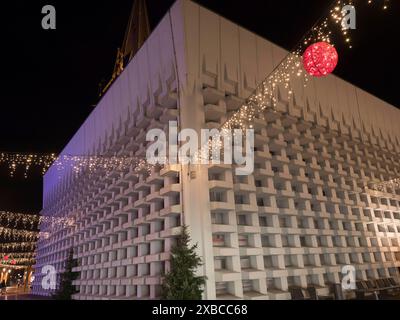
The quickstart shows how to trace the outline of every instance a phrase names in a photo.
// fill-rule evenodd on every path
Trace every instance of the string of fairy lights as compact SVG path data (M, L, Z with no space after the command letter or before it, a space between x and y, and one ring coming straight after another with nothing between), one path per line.
M0 243L0 252L10 252L8 253L17 252L23 252L28 251L26 252L32 251L35 249L36 243L34 242L11 242L9 243Z
M37 230L40 223L41 217L38 215L17 213L1 211L0 214L0 238L2 243L0 243L0 265L5 266L32 265L35 260L35 255L36 241L40 234Z
M0 264L6 266L32 265L35 261L35 257L36 241L40 238L48 239L50 235L50 232L42 232L38 231L40 224L47 223L51 228L52 231L54 227L60 227L71 226L74 220L69 217L63 217L41 216L34 214L18 213L6 211L0 211Z
M47 171L49 167L53 166L59 171L70 170L76 174L80 174L84 169L91 173L95 172L97 170L109 171L116 170L124 170L130 168L134 168L134 171L139 172L145 170L149 171L151 167L144 158L128 156L89 156L67 155L62 155L58 157L54 154L47 155L43 154L22 154L24 153L12 154L0 153L0 164L7 163L10 170L10 176L14 177L16 171L19 166L24 167L24 177L27 178L29 169L34 166L41 167L43 175Z
M36 256L36 254L34 250L35 249L35 245L31 246L26 246L25 248L30 250L28 251L16 251L16 252L5 249L3 249L7 247L0 247L0 264L3 265L9 265L13 266L18 265L22 265L31 262L31 264L33 264Z
M36 242L41 233L37 231L40 223L41 217L35 214L28 214L16 213L5 211L0 211L0 264L3 266L13 266L32 265L35 261L35 254Z
M30 229L31 230L37 229L40 222L42 218L38 215L32 214L26 214L3 211L0 211L0 225L3 226L10 228Z
M22 167L24 170L24 177L27 178L29 170L33 167L40 167L43 175L57 158L55 154L44 154L26 153L4 152L0 152L0 165L5 163L8 167L10 176L13 177L18 167Z
M368 187L372 190L383 192L385 192L389 189L391 190L400 189L400 178L396 178L386 181L373 183Z
M0 238L7 242L8 241L20 241L27 242L36 241L39 236L40 236L40 232L33 231L27 230L22 230L11 228L4 227L0 226Z
M390 0L383 0L382 9L384 10L388 9L390 4ZM377 0L368 0L368 2L366 3L370 4L374 4L381 1Z
M10 258L15 259L28 258L33 258L36 256L35 252L10 252L12 253L4 252L0 252L0 258L1 256L3 257L3 261L8 261Z
M35 258L14 258L16 259L11 259L6 261L4 260L0 260L0 265L3 267L10 267L29 266L34 265L35 261Z
M68 217L40 216L36 214L32 214L18 213L6 211L0 211L0 236L7 240L19 238L30 239L34 239L38 237L46 237L49 235L44 232L38 232L39 226L43 223L45 223L53 228L71 226L74 224L74 218ZM20 242L20 246L23 247L32 244L32 242ZM18 243L13 243L11 244L4 244L11 248L18 247ZM2 247L0 244L0 251Z
M146 159L137 157L127 156L76 156L62 155L55 160L54 165L58 171L63 171L67 169L71 169L76 175L86 170L86 172L93 173L98 170L102 170L105 172L109 172L115 170L125 170L133 167L134 172L149 171L151 167L147 163Z

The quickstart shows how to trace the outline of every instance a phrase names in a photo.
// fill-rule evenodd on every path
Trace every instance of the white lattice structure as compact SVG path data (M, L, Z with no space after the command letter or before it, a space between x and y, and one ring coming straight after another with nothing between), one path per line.
M369 182L384 181L400 176L399 152L400 148L400 111L380 100L334 76L312 80L306 88L302 78L292 84L293 96L288 100L285 89L279 88L277 112L267 111L264 120L255 120L255 173L249 176L237 177L227 165L197 166L169 166L157 172L135 174L131 168L106 175L100 173L75 177L72 172L54 167L45 175L43 210L45 215L76 216L76 225L51 230L49 237L39 241L34 292L45 295L51 293L42 288L40 270L45 265L52 264L61 272L69 248L73 246L80 262L77 299L145 299L159 297L161 273L168 270L169 252L182 223L187 224L205 264L198 273L208 275L204 298L289 299L288 286L314 284L324 291L330 283L339 283L343 265L355 265L359 279L397 276L400 263L400 189L373 192L367 188ZM139 52L66 147L62 154L91 155L146 156L146 131L151 128L167 128L169 120L178 120L180 128L214 128L223 123L231 112L237 109L286 54L284 50L266 40L187 0L179 0L173 6ZM48 226L42 225L42 231L50 230Z

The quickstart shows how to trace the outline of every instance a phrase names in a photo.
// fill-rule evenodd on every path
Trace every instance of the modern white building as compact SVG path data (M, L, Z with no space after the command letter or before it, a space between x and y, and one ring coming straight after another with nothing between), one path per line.
M72 226L42 224L42 232L50 232L47 239L42 238L38 244L34 293L48 296L51 292L42 288L41 268L51 264L61 271L69 249L72 245L80 262L77 299L151 299L159 297L162 272L167 271L171 247L183 224L187 225L204 263L198 272L207 276L204 298L210 299L289 299L288 286L315 284L323 293L330 283L340 283L342 266L353 265L358 279L398 277L400 264L400 190L387 185L379 192L368 188L369 182L386 181L400 177L400 110L332 75L327 77L312 79L306 88L301 77L291 84L293 95L289 99L284 87L279 90L277 112L266 111L265 120L255 119L255 172L249 176L236 176L229 165L171 165L150 173L126 168L106 175L98 171L75 176L72 170L62 170L54 165L44 177L43 215L56 217L76 217ZM146 157L146 133L151 128L167 128L169 120L177 120L180 128L218 128L234 110L238 109L287 53L283 49L204 8L188 0L177 0L143 46L66 147L61 155L133 156Z

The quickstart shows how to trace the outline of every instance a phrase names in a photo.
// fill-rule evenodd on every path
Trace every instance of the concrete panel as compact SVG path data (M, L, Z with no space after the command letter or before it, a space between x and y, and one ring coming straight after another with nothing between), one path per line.
M242 28L239 28L240 57L240 72L241 84L239 92L239 97L246 99L254 92L258 84L257 81L257 51L256 36L252 33Z
M275 66L273 58L272 46L273 46L271 42L266 41L262 38L256 35L257 57L257 83L261 83L271 73Z
M221 17L220 24L221 36L221 68L220 72L222 76L221 78L222 84L222 89L229 93L237 95L238 94L239 78L240 55L239 40L239 29L236 25L229 21Z
M220 89L218 81L218 78L220 74L219 68L220 62L220 50L219 27L219 17L215 14L206 9L200 8L200 52L201 66L202 76L208 85L217 89Z

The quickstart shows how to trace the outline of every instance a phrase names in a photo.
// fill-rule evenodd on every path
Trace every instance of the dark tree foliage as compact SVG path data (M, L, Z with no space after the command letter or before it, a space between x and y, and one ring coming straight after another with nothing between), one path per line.
M165 275L163 283L162 292L163 299L170 300L201 300L204 288L206 277L202 276L196 276L196 271L198 267L202 265L202 260L196 253L197 244L190 247L189 245L190 241L190 237L186 226L183 226L182 233L177 240L177 244L171 249L171 270Z
M60 281L59 288L53 296L54 299L61 300L72 300L72 295L78 293L78 292L72 282L79 277L79 272L73 272L73 268L78 266L77 260L73 258L73 249L70 249L66 263L65 271L60 275Z

